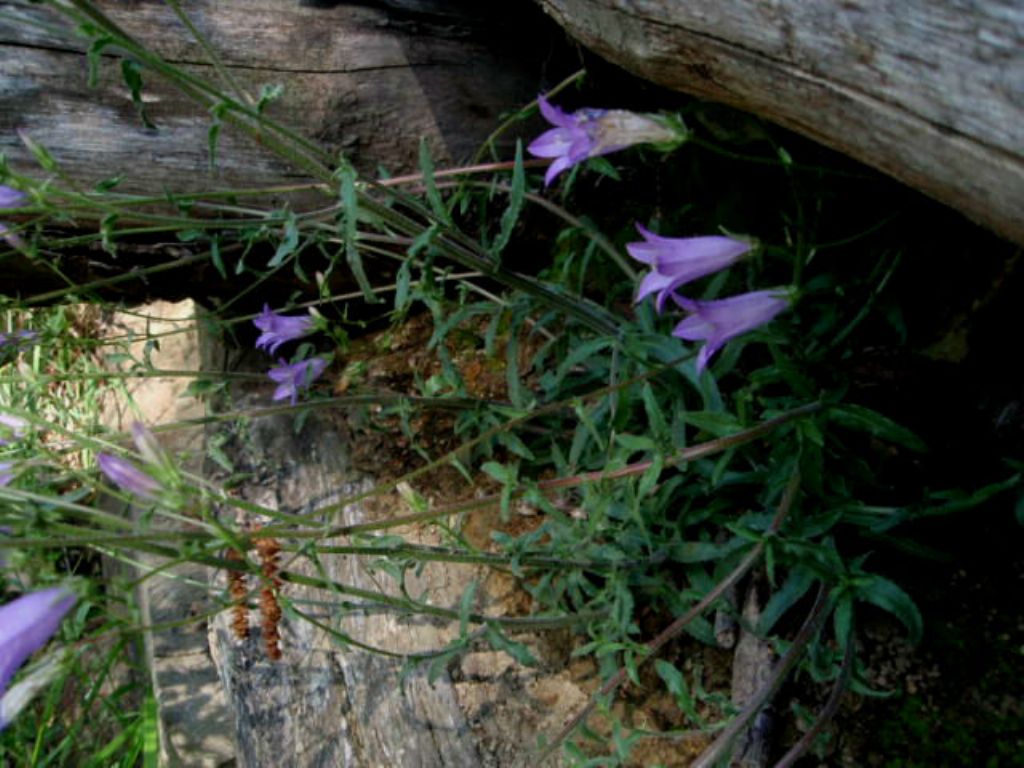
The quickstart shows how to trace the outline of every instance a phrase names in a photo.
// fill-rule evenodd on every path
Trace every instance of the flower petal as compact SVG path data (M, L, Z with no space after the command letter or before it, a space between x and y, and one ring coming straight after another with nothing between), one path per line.
M566 113L556 106L552 104L542 94L537 100L540 112L549 123L558 127L563 128L575 126L576 121L572 115Z
M547 131L539 136L527 146L527 151L536 157L553 158L566 154L572 142L569 132L561 128L555 128Z
M0 607L0 693L4 692L14 673L33 653L44 645L55 632L61 620L76 602L75 595L63 587L55 587L26 594Z

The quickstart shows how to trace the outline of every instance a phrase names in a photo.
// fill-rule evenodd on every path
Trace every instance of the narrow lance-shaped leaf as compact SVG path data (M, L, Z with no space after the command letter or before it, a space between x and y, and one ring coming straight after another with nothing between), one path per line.
M419 149L419 161L426 197L435 215L445 224L451 224L450 214L440 195L435 182L434 173L434 166L426 138L421 138Z
M500 259L500 255L509 242L521 212L525 193L525 173L523 164L522 147L521 142L517 140L511 186L508 205L501 218L499 233L491 249L491 255L496 261Z
M155 124L149 119L141 93L142 87L142 80L141 69L138 63L130 59L122 59L121 66L123 78L130 91L132 101L142 122L147 129L156 129Z
M346 253L346 259L363 295L364 300L370 303L377 303L383 301L373 293L372 287L366 275L357 244L358 234L357 224L358 218L358 205L355 182L355 170L346 163L340 170L340 195L343 208L343 231Z

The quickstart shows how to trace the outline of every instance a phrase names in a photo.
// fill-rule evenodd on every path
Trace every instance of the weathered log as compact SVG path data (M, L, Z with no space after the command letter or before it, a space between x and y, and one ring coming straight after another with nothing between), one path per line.
M1013 0L987 0L967 4L956 0L772 0L698 0L539 0L546 11L577 40L609 60L646 79L677 90L720 101L763 116L877 168L943 202L1010 239L1024 244L1024 6Z
M420 140L425 138L439 161L465 160L499 122L501 113L536 95L538 62L547 52L543 42L526 45L512 32L522 21L504 7L483 8L440 0L404 0L384 3L243 1L227 3L199 0L183 4L190 19L223 61L229 75L253 101L263 85L282 85L284 95L267 107L267 114L321 145L333 157L342 152L358 168L374 173L381 166L394 173L416 168ZM251 187L309 179L249 139L226 128L220 134L216 168L211 171L207 134L212 117L173 87L145 71L142 96L151 129L139 117L113 50L103 52L95 87L88 88L87 39L75 36L64 18L47 7L17 0L0 3L0 149L16 172L40 174L38 166L15 132L20 130L51 151L67 178L86 188L100 180L123 174L122 190L152 194L232 186ZM218 84L237 97L209 63L208 56L166 3L155 0L127 3L104 0L95 4L129 34L168 61Z
M425 139L438 165L470 158L508 110L536 96L542 58L551 53L544 33L519 37L518 26L539 20L549 33L559 33L538 8L524 1L519 11L452 0L388 0L384 3L243 1L227 3L199 0L184 4L189 18L222 60L229 77L221 77L197 41L163 0L125 3L105 0L95 4L126 32L169 62L219 85L233 97L255 99L264 85L283 85L283 95L266 106L265 113L323 148L330 157L344 156L361 171L374 176L380 168L399 174L417 169L420 142ZM42 179L54 175L41 169L18 132L48 149L60 168L59 184L88 189L101 180L122 177L116 191L155 195L310 183L301 170L226 123L220 131L212 169L208 135L214 117L173 85L144 69L142 99L151 128L144 124L125 84L116 47L102 49L95 87L88 87L87 39L75 35L66 19L47 6L16 0L0 3L0 148L12 171ZM31 260L13 251L3 254L4 292L29 297L103 280L196 253L192 246L156 247L164 239L118 244L117 258L96 247L62 253L59 273L49 267L50 259ZM208 259L151 279L134 279L95 289L103 298L135 301L228 295L238 290L235 280L219 275ZM308 190L273 194L259 200L266 207L290 206L299 210L322 206L336 197ZM281 275L263 298L290 294L297 287L291 275ZM353 282L337 272L330 283L334 293L353 290ZM227 79L238 85L246 96L239 96ZM95 229L95 220L79 225Z

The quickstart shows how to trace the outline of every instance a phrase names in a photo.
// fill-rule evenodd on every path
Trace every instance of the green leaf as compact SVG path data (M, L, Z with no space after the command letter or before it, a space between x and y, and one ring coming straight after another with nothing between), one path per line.
M617 170L607 158L598 156L589 158L586 164L588 169L596 172L600 175L610 178L616 181L622 180Z
M207 136L209 159L209 168L212 173L216 167L217 148L222 122L222 116L227 110L227 104L220 102L210 108L211 122Z
M653 458L650 467L643 473L637 487L637 495L642 498L648 495L654 491L660 478L661 473L664 468L664 462L661 454L656 454Z
M142 122L147 129L156 129L155 125L148 117L141 94L143 82L139 64L131 59L121 59L121 69L123 78L130 91L132 101Z
M284 93L284 86L280 84L264 84L261 88L256 107L257 113L262 114L266 107L272 102L279 98Z
M613 345L615 340L610 338L600 338L586 342L575 347L559 366L555 375L555 384L560 383L565 376L574 368L584 362L596 357L599 352Z
M684 676L673 664L661 659L655 659L655 666L656 671L665 684L668 691L675 699L680 710L698 726L703 726L703 721L698 712Z
M101 243L103 250L113 256L117 256L114 238L116 231L115 227L118 220L118 213L108 213L101 219L100 226Z
M863 432L882 440L900 445L917 452L925 452L928 446L914 433L885 416L873 410L854 404L836 405L828 411L829 420L849 430Z
M833 616L833 625L836 638L841 652L845 653L847 643L851 636L851 630L853 626L854 616L854 600L847 598L842 598L836 606Z
M43 146L39 144L24 131L19 131L18 134L21 140L33 155L36 160L44 170L51 172L56 172L58 168L56 161L50 153Z
M93 188L95 192L101 193L109 191L115 188L122 182L124 177L121 175L117 175L100 181L95 184Z
M521 141L517 140L510 193L508 206L501 217L499 234L490 250L490 255L498 262L502 252L509 242L521 212L525 191L525 172L524 172Z
M460 638L464 639L468 637L468 626L478 586L478 582L474 579L467 587L464 592L460 601L459 614L459 634Z
M427 141L425 137L420 139L419 151L419 163L427 199L435 215L445 224L451 224L451 218L450 213L445 205L437 188L434 177L434 166Z
M903 623L907 630L911 641L915 643L919 641L923 633L923 621L919 610L913 600L903 589L893 582L881 576L872 575L869 580L862 588L858 590L857 597L863 601L870 603L892 614Z
M723 544L702 541L682 542L676 542L671 545L669 557L676 562L689 563L716 561L745 546L746 542L739 538L734 538Z
M758 634L768 634L780 618L797 602L804 596L813 584L817 581L817 577L812 570L801 566L796 566L791 571L782 586L770 598L765 606L758 623Z
M273 256L267 264L267 268L274 268L280 265L284 260L295 252L299 242L299 232L294 212L288 211L284 226L284 233Z
M408 260L402 262L396 275L396 288L394 296L394 308L396 312L404 312L408 307L411 284L411 268Z
M644 452L656 450L656 444L651 438L644 436L625 434L615 434L615 442L621 445L631 452Z
M648 420L651 432L656 440L667 446L671 446L671 436L667 420L655 396L650 383L645 381L641 390L644 407Z
M114 41L109 35L103 34L92 41L87 50L86 55L88 71L87 80L87 85L90 89L96 87L98 80L100 63L102 59L101 55L104 48Z
M364 300L368 303L378 303L383 301L373 293L372 287L366 275L357 244L358 236L357 222L358 218L358 202L355 183L356 174L353 168L345 162L340 170L341 183L340 188L340 195L343 211L343 230L346 253L346 260L363 294Z
M525 644L512 640L493 625L488 625L486 632L486 638L493 648L507 653L520 664L533 667L538 665L538 661Z
M717 437L726 436L740 432L744 428L733 414L722 412L698 411L690 411L685 413L683 417L686 422Z
M216 235L211 239L210 246L210 257L214 266L223 279L227 279L227 274L219 246L219 239Z

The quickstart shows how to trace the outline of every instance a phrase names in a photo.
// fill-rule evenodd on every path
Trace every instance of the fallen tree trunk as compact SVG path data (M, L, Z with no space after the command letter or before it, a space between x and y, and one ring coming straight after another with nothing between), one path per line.
M439 163L469 158L498 123L503 112L536 96L539 60L548 53L544 44L513 46L511 32L522 22L501 7L481 9L441 0L395 0L379 3L294 2L251 0L227 3L199 0L183 4L191 22L223 61L225 72L217 72L208 55L166 2L152 1L126 3L102 0L95 4L130 35L166 60L221 86L242 102L256 103L263 86L283 86L282 97L266 106L266 113L322 146L332 158L342 153L358 168L373 173L381 167L397 173L416 168L420 141L426 140ZM23 1L0 3L0 148L15 172L40 175L39 166L17 134L19 130L49 150L67 178L87 189L100 179L125 176L119 190L161 195L166 191L207 191L219 187L249 187L309 180L293 167L244 136L226 129L219 135L215 166L211 169L208 133L213 118L180 91L144 70L141 98L151 128L140 117L113 51L101 50L95 85L90 87L85 51L91 41L76 36L65 18L46 7Z
M329 166L342 155L365 175L416 171L422 140L438 165L469 160L508 110L536 97L542 60L551 53L544 31L523 45L519 27L546 20L542 12L525 0L517 10L453 0L389 0L367 3L194 0L184 5L189 21L224 64L220 72L196 37L164 0L126 3L100 0L94 4L127 34L170 63L215 84L241 103L256 104L263 87L282 86L281 96L265 105L265 114L322 148ZM227 124L217 135L214 157L209 133L216 117L174 85L143 68L140 110L123 75L121 52L76 34L68 19L45 5L16 0L0 3L0 148L11 172L39 179L54 178L61 187L88 190L103 180L120 179L114 191L151 196L274 188L257 200L261 208L315 209L336 201L337 195L308 187L314 181L298 167ZM47 259L29 258L0 244L0 258L8 292L53 301L78 285L92 285L102 297L129 299L224 296L237 288L233 275L219 275L207 259L152 279L114 282L138 269L193 256L197 249L181 243L166 247L166 233L125 243L118 238L116 256L106 244L62 251L58 272ZM25 138L47 149L59 170L43 170ZM332 291L352 291L353 281L335 276ZM277 292L285 295L296 288L294 279L284 276ZM96 220L79 221L72 215L66 225L96 229ZM98 50L92 86L87 48ZM145 227L123 215L117 221L121 227Z
M952 0L847 0L838 4L829 0L696 0L539 0L547 12L577 40L609 60L646 79L677 90L720 101L760 115L871 165L918 189L1010 239L1024 244L1024 6L1012 0L987 0L966 4Z

